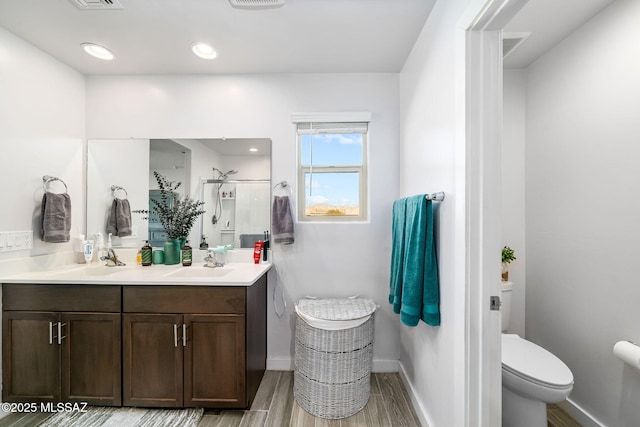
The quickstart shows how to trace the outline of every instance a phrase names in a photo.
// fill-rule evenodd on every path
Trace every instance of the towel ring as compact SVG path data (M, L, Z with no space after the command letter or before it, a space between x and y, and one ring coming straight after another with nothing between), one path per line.
M280 187L285 188L289 186L288 182L285 180L284 180L274 185L273 189L274 188L275 189L280 186Z
M283 180L275 185L273 188L274 191L278 189L279 187L283 190L287 191L290 195L292 194L292 190L291 187L286 180Z
M61 182L64 186L65 189L64 193L60 194L64 194L68 193L68 189L67 185L64 181L57 177L46 175L42 177L43 181L43 189L45 193L47 192L51 192L48 186L52 181L57 181Z
M112 194L114 198L121 200L127 199L128 198L128 194L125 188L116 185L112 185L111 188ZM124 198L120 197L117 196L117 191L121 191L124 192Z

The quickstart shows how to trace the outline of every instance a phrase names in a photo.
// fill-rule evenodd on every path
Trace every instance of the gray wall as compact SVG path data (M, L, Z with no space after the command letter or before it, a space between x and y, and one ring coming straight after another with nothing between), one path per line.
M608 427L640 426L640 373L626 366L612 355L612 348L616 341L626 339L640 342L640 280L637 275L640 256L640 46L640 3L636 0L618 0L532 65L527 71L526 94L526 283L526 337L555 353L568 364L575 377L575 386L570 399Z

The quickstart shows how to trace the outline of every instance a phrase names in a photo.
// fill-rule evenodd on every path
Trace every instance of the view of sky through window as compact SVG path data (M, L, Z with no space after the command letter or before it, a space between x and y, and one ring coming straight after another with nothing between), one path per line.
M360 192L360 172L349 167L355 166L359 168L363 163L363 133L324 133L320 134L300 134L301 165L309 168L305 170L305 196L306 214L314 216L359 216Z

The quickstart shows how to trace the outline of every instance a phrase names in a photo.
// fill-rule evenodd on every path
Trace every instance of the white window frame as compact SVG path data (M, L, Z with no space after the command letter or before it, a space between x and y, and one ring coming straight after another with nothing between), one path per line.
M368 205L369 201L368 186L368 126L372 113L364 112L362 113L296 113L292 115L292 120L296 127L297 167L298 172L297 187L298 221L307 222L368 222ZM309 173L340 173L342 172L354 172L359 174L359 215L347 216L338 215L316 216L306 215L306 190L305 175ZM334 133L355 133L362 134L362 163L358 165L318 165L306 166L302 165L301 140L300 136L306 134ZM359 123L359 126L354 126L353 123Z

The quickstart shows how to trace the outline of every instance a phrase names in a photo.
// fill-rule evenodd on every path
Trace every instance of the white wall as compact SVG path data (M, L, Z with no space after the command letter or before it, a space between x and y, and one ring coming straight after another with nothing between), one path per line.
M555 353L569 366L575 377L575 386L569 398L608 427L628 427L640 425L640 373L626 366L612 355L612 347L617 340L640 341L640 291L637 265L640 258L640 175L638 171L640 123L640 25L640 3L636 0L618 0L528 68L526 92L526 149L527 301L526 332L528 338Z
M526 279L525 268L526 263L525 240L525 153L526 129L525 122L526 116L525 101L525 71L521 69L505 69L503 75L504 82L503 93L503 129L502 152L502 202L501 211L502 245L511 247L515 252L516 260L509 264L509 280L515 284L512 293L512 306L508 333L515 333L523 337L525 336L525 307Z
M465 379L466 366L465 341L465 215L464 194L457 192L458 187L464 189L464 137L460 138L460 132L464 133L464 124L459 121L456 99L464 90L459 85L464 79L464 63L459 62L458 53L465 33L457 24L469 1L457 1L437 2L400 75L401 151L399 175L401 180L400 196L442 191L446 193L446 200L435 208L436 240L439 268L441 307L441 327L432 327L422 322L412 328L401 326L401 364L418 404L419 415L432 427L465 425L466 404Z
M149 167L149 139L143 139L127 140L115 139L102 140L96 139L88 142L89 146L87 153L87 208L86 212L87 226L87 238L93 239L95 234L99 232L103 235L105 245L108 241L108 236L106 230L107 221L114 197L111 186L115 185L125 188L126 194L121 189L115 193L115 197L128 199L131 210L148 209L149 191L148 173ZM148 239L148 221L141 219L145 216L132 212L131 216L133 232L131 236L123 237L112 236L112 242L113 246L141 247L142 241Z
M398 76L394 74L339 74L323 75L292 75L190 76L152 76L88 77L87 82L87 138L126 138L134 136L149 138L220 138L272 138L272 180L296 183L296 145L295 128L291 122L291 112L371 111L372 115L369 138L370 155L369 164L371 218L369 222L356 224L296 224L296 244L289 246L275 247L273 256L278 271L270 276L269 302L275 282L281 286L288 302L286 314L278 319L270 303L268 317L268 367L291 369L293 350L293 301L306 295L316 295L322 297L359 295L373 298L380 306L376 316L374 354L379 369L397 369L399 340L397 320L387 303L390 250L390 208L397 195L398 183Z
M84 77L76 72L0 27L0 145L4 154L0 175L4 188L0 217L1 231L34 230L34 246L32 250L0 253L0 260L61 252L71 250L71 243L54 244L42 242L40 236L41 228L38 221L43 193L42 176L49 175L59 177L67 184L72 204L71 236L77 235L85 229L85 204L83 178L83 144L85 133L85 90ZM54 184L53 188L57 192L64 187Z

